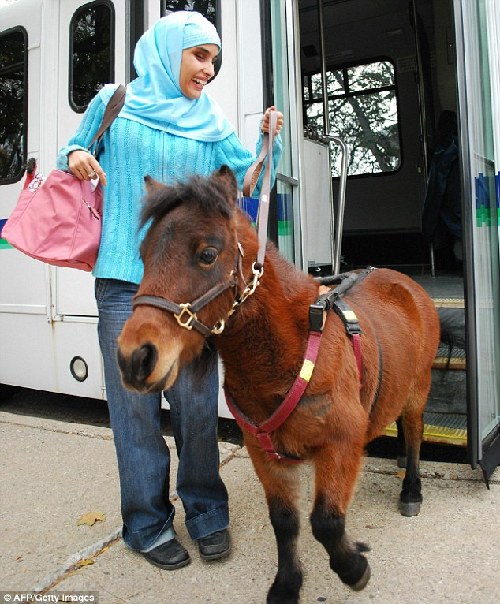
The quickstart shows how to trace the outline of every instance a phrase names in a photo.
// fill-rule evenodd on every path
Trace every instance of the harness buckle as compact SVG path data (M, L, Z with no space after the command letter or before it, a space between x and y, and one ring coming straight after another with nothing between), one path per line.
M191 303L180 303L181 312L177 314L174 313L174 316L180 326L185 328L192 331L193 326L192 324L193 320L197 319L196 314L191 311ZM187 314L187 318L183 317Z
M323 305L317 302L309 305L309 328L311 331L322 332L323 328L323 313L325 309Z

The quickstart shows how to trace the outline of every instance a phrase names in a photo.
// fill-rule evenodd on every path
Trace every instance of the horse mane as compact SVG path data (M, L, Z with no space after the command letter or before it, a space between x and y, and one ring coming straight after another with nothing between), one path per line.
M181 204L188 204L199 207L204 214L218 214L225 218L230 218L234 210L234 206L230 202L227 196L227 190L220 179L212 177L208 178L198 175L194 175L187 181L168 186L156 182L149 190L144 200L144 204L140 218L140 228L144 227L149 221L158 222L170 212ZM153 182L147 176L148 181Z

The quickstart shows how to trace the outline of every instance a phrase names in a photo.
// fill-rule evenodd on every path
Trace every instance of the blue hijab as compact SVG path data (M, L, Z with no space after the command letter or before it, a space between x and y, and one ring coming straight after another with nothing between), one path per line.
M199 13L190 11L181 11L172 13L156 22L138 41L134 55L134 64L138 77L127 86L125 104L119 115L153 128L186 138L208 142L221 141L235 131L216 102L204 90L198 99L190 99L182 93L179 83L182 52L185 48L206 44L215 44L221 49L221 42L215 27Z

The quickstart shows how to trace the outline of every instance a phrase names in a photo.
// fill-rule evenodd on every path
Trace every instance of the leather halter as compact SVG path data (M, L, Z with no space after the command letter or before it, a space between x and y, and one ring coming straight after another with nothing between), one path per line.
M238 242L238 251L235 261L235 267L231 272L227 281L217 284L192 302L188 303L176 303L162 296L144 295L135 296L133 300L133 310L138 306L145 305L155 307L172 313L180 326L188 330L192 330L194 328L206 338L212 335L218 335L224 330L225 324L225 319L220 319L211 329L197 319L197 313L221 294L232 288L236 290L238 283L238 279L237 275L240 268L242 249ZM228 315L232 314L236 302L235 301Z

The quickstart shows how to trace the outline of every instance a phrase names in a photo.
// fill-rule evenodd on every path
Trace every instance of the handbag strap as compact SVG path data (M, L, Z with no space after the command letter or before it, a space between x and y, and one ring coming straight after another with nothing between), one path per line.
M107 104L100 127L99 128L88 147L90 149L95 143L99 143L106 130L107 130L119 113L124 104L126 91L126 87L120 84L117 88Z

